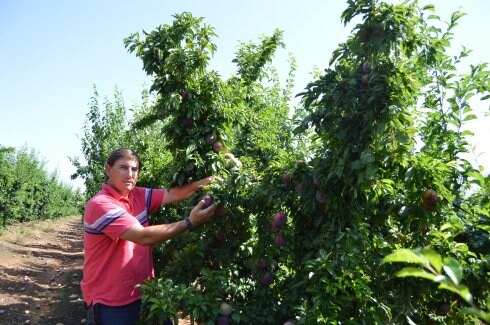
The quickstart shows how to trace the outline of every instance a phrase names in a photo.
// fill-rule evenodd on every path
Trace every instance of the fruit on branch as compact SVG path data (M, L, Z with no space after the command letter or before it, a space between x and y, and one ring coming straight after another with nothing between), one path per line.
M216 324L219 325L229 325L230 323L229 316L227 315L221 315L217 320Z
M318 203L323 204L326 202L326 199L324 195L321 191L317 190L315 194L315 199Z
M289 174L286 173L282 175L281 178L283 182L283 183L287 184L291 183L292 178L291 177Z
M371 64L367 61L365 61L362 65L362 70L365 74L369 74L370 73L372 68Z
M231 314L233 310L232 306L224 302L220 304L219 311L221 315L226 315L226 316Z
M213 146L213 151L217 153L223 150L223 146L221 142L217 141L214 144L213 142L212 148Z
M279 227L283 225L287 222L287 217L285 213L281 211L279 211L275 213L273 219L273 223L275 227Z
M268 272L265 272L261 279L261 281L262 285L267 286L269 286L273 281L273 276L271 272L267 271Z
M204 208L207 208L212 205L214 201L213 197L209 195L205 195L202 200L204 200Z
M367 86L369 83L369 74L365 73L367 74L363 74L361 78L361 83L362 85Z
M242 162L231 153L227 153L226 155L225 153L226 167L227 169L238 168L238 169L242 167Z
M450 305L446 303L443 303L438 306L437 311L438 314L443 316L447 315L450 311Z
M423 207L432 212L434 210L439 199L437 192L431 189L427 189L429 190L424 191L422 195Z
M190 99L190 95L188 91L185 90L180 93L182 100L183 103L185 103Z
M275 238L275 245L280 247L285 245L286 243L286 241L282 235L277 235Z
M193 119L189 118L185 118L182 120L182 124L185 128L189 128L189 129L193 127L194 125L194 123Z

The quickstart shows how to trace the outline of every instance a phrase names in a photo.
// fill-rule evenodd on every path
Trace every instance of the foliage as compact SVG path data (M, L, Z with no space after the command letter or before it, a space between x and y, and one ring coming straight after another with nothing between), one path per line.
M80 213L80 209L82 197L81 193L60 182L56 175L49 175L45 169L45 163L39 159L37 153L32 150L30 151L25 147L18 149L0 146L0 214L3 227L10 224L38 219L55 218L62 216L72 215Z
M80 178L84 179L85 191L87 198L92 196L99 191L100 185L105 179L105 175L104 171L105 161L111 152L119 147L128 146L125 136L126 132L126 109L123 102L122 94L116 89L114 95L114 104L105 97L103 110L99 106L99 95L94 85L94 94L90 102L90 107L84 127L81 139L82 152L85 158L86 166L82 165L78 157L69 158L76 169L75 173L71 177L73 179Z
M473 296L469 291L468 287L462 284L463 270L462 266L453 258L443 258L436 252L429 248L415 250L405 249L400 249L384 258L382 263L409 263L418 264L421 268L413 267L405 267L396 273L396 276L401 278L406 277L415 277L430 280L438 284L438 288L447 290L456 294L465 302L471 306L468 308L462 309L462 313L475 316L474 323L479 319L488 322L490 321L490 297L488 297L486 304L486 312L478 308L473 301ZM450 304L439 305L439 312L450 313Z
M154 256L158 277L142 285L145 322L157 322L181 312L193 320L213 325L221 316L236 324L278 324L290 320L299 324L335 324L464 323L487 319L490 215L489 178L463 157L470 151L465 123L475 118L473 106L489 98L489 72L486 64L472 65L469 74L460 74L457 68L470 53L465 48L456 56L447 55L461 12L453 13L444 31L432 5L420 8L415 0L393 4L369 0L349 1L341 18L345 25L356 22L350 37L334 51L329 67L305 88L298 107L290 107L295 65L293 58L286 86L282 86L272 61L276 51L284 47L281 30L260 38L260 42L241 42L235 57L236 75L224 81L217 72L208 70L208 63L216 50L214 29L189 13L175 14L173 23L125 39L125 47L143 61L143 69L153 80L149 92L155 97L135 109L130 131L119 140L139 148L149 166L141 179L152 186L173 186L188 183L213 174L225 178L223 184L213 184L182 204L163 208L154 219L159 223L181 220L205 193L212 195L219 206L213 221L185 235L155 247ZM406 269L399 278L391 276L397 271L391 263L407 259L423 267ZM101 145L86 152L99 152L107 138L91 129L85 137ZM96 114L90 123L110 128L115 126ZM218 306L225 302L234 308L229 316L223 315ZM440 288L416 280L416 276L439 281Z

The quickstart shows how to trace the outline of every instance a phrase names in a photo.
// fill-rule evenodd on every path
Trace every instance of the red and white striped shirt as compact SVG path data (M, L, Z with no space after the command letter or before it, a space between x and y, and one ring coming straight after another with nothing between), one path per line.
M142 283L146 280L154 277L152 246L141 246L132 242L118 238L137 222L145 227L149 225L148 218L149 212L157 210L162 204L164 193L164 189L155 189L136 187L131 190L127 198L123 197L113 188L104 182L102 190L87 202L84 217L84 251L85 257L83 275L81 287L85 302L89 305L97 303L113 306L120 306L128 304L140 299L140 292L135 286Z

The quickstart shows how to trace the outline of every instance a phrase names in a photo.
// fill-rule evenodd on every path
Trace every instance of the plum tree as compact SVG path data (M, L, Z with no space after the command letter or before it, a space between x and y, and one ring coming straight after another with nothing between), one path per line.
M305 324L332 322L397 323L410 319L423 323L437 299L443 301L435 292L416 283L399 283L392 279L391 269L380 264L380 259L402 245L412 247L434 245L452 256L472 257L475 267L470 276L474 284L484 276L486 255L478 256L455 241L458 232L488 215L488 201L466 200L468 213L456 212L449 201L471 197L470 184L486 185L480 173L460 157L468 150L461 128L465 118L471 119L470 109L462 104L465 98L487 93L488 72L480 65L469 75L457 81L453 68L459 59L445 54L459 15L452 16L447 35L430 26L424 15L431 7L419 8L416 3L391 4L377 1L360 0L349 4L341 18L346 24L360 17L351 37L334 52L329 66L299 94L300 106L296 111L290 107L289 88L283 90L266 66L281 43L281 32L262 38L260 44L242 43L236 55L237 75L225 81L207 69L207 60L215 50L212 30L188 14L178 15L173 25L160 27L142 42L134 36L128 44L144 61L144 68L156 78L152 88L159 96L148 117L168 117L163 123L162 132L172 159L166 166L164 184L183 184L214 173L225 177L224 186L210 186L203 190L214 198L227 213L181 239L154 248L160 276L141 287L144 296L151 302L143 313L154 320L159 317L151 310L170 311L183 309L203 322L214 322L218 316L215 306L217 301L233 301L234 311L227 320L243 323L276 324L294 318ZM181 217L199 194L175 210L166 207L164 220ZM430 187L439 192L422 199L424 208L420 206L420 190ZM186 128L179 124L183 117L193 117L194 127ZM185 104L179 95L183 89L193 94ZM470 317L456 311L459 323L465 323ZM488 295L490 290L487 284L481 286L482 297ZM236 169L235 153L244 164ZM420 232L429 225L432 229L426 236ZM167 57L163 63L154 53ZM162 291L171 299L161 298Z

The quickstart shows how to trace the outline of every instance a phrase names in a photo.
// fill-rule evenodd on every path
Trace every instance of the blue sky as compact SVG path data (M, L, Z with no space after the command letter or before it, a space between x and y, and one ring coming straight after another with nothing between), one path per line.
M287 49L279 51L276 62L278 67L283 66L289 52L295 56L298 66L295 92L300 92L312 78L312 72L315 66L321 69L326 68L332 52L350 33L352 26L344 27L340 20L340 14L346 7L346 1L306 0L302 1L256 0L239 1L221 0L212 1L188 0L159 1L99 0L70 1L58 0L0 0L0 145L19 148L25 145L35 150L47 163L47 169L51 172L57 171L63 181L78 187L80 183L69 182L69 176L74 170L67 157L81 156L79 139L88 109L88 105L95 84L101 96L112 97L116 85L121 90L127 107L139 99L143 84L150 82L141 68L141 61L123 47L123 39L134 32L149 31L162 24L171 24L174 14L186 11L205 18L205 22L214 27L218 37L214 42L219 46L211 66L225 78L234 73L235 66L231 63L239 41L257 40L260 34L270 35L276 27L283 30ZM459 8L468 14L461 21L455 32L454 49L464 45L473 51L467 63L490 62L490 47L488 42L490 2L483 0L439 0L420 2L435 4L437 13L447 21L451 12ZM474 141L478 152L487 152L477 159L488 173L490 163L489 118L485 117L468 126L476 133ZM485 107L481 107L478 113L488 112L488 102Z

